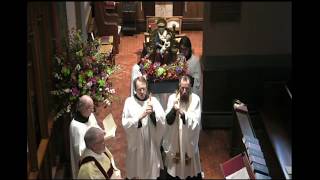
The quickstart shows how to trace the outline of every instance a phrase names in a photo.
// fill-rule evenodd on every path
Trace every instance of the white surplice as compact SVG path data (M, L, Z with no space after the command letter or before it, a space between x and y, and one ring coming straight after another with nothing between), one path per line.
M133 96L134 94L134 87L133 83L134 79L140 76L142 76L142 74L140 70L140 66L137 64L136 64L132 67L131 76L131 89L130 93L131 92L130 96Z
M194 78L194 82L192 90L192 92L196 94L201 98L202 96L200 88L201 83L201 68L200 64L199 57L198 57L193 54L192 55L188 61L187 60L188 66L189 75L190 75Z
M191 177L196 176L201 172L200 158L198 145L200 129L201 112L200 105L200 97L192 92L190 105L185 113L186 124L183 124L182 120L180 117L174 120L173 124L167 125L166 132L163 138L163 147L166 155L164 164L167 168L167 172L172 176L175 177L177 176L183 179L189 176ZM176 99L176 93L169 96L166 114L170 112L173 107L174 103ZM174 163L173 159L178 152L180 152L180 159L179 163ZM191 158L191 162L187 165L185 162L185 153Z
M149 115L141 120L142 127L138 128L138 119L139 117L145 109L148 100L144 101L139 101L133 96L126 99L123 111L122 118L122 124L126 132L128 145L126 161L126 170L128 179L134 178L145 179L156 179L160 174L160 168L163 168L163 164L161 156L160 149L161 142L165 128L165 113L157 99L153 97L151 99L155 113L156 121L156 127L151 121Z
M79 169L79 161L81 156L83 152L86 147L84 139L84 136L89 127L93 126L98 127L97 122L93 114L92 113L90 114L88 122L84 123L79 122L74 119L71 121L69 130L70 134L70 149L71 171L72 177L73 179L77 178L78 173Z

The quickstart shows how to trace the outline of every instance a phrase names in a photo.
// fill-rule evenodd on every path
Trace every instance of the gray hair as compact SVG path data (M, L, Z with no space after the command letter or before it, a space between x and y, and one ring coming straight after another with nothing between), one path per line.
M144 83L145 83L147 88L148 88L148 83L146 79L142 76L139 76L135 78L133 82L134 90L137 90L137 84L136 86L137 81Z
M92 127L88 129L85 134L84 139L85 143L87 148L91 149L92 145L95 143L97 138L100 133L102 133L104 132L100 129L96 127Z

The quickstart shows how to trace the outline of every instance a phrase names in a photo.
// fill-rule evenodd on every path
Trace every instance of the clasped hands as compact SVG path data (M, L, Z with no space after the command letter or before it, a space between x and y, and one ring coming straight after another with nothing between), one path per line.
M179 98L177 98L174 103L174 108L179 115L182 116L185 114L183 110L181 109L180 108L180 102Z
M144 118L148 115L150 115L153 111L153 106L151 100L151 95L150 93L149 99L147 101L147 105L145 109L141 115L139 119L140 119L140 120Z

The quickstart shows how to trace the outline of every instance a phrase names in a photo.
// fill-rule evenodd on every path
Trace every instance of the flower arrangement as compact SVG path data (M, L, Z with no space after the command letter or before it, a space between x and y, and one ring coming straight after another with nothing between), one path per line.
M184 56L178 56L177 60L174 62L170 64L165 64L161 65L160 62L156 62L152 63L153 62L149 59L145 58L141 58L140 69L142 73L147 75L148 80L150 80L154 82L166 80L176 80L183 75L186 75L187 71L187 64L185 59Z
M91 42L87 42L82 39L80 30L73 30L69 35L67 45L68 53L58 54L54 56L54 70L53 72L54 90L50 93L57 98L57 107L55 107L56 115L54 118L55 120L64 113L69 112L74 109L75 104L79 97L85 94L90 95L95 102L104 102L110 106L115 94L115 91L109 78L116 69L116 67L108 64L107 55L99 53L97 48L100 44L99 40L94 40Z

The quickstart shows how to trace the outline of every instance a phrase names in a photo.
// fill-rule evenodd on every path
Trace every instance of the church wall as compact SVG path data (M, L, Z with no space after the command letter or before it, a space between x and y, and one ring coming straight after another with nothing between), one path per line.
M203 45L204 51L207 55L225 55L258 54L291 54L291 38L292 34L291 2L241 2L241 17L240 22L213 22L210 18L211 2L205 2L205 13L204 17L205 21L204 39L205 41Z
M203 94L204 98L202 104L203 109L202 114L202 122L203 128L227 128L232 126L232 100L236 98L248 104L253 113L263 102L263 92L265 83L270 82L279 82L284 84L291 80L291 56L292 50L291 3L285 2L240 2L240 21L224 22L214 22L211 15L216 14L212 12L212 2L205 2L204 15L203 50L203 58L201 61L203 64Z

